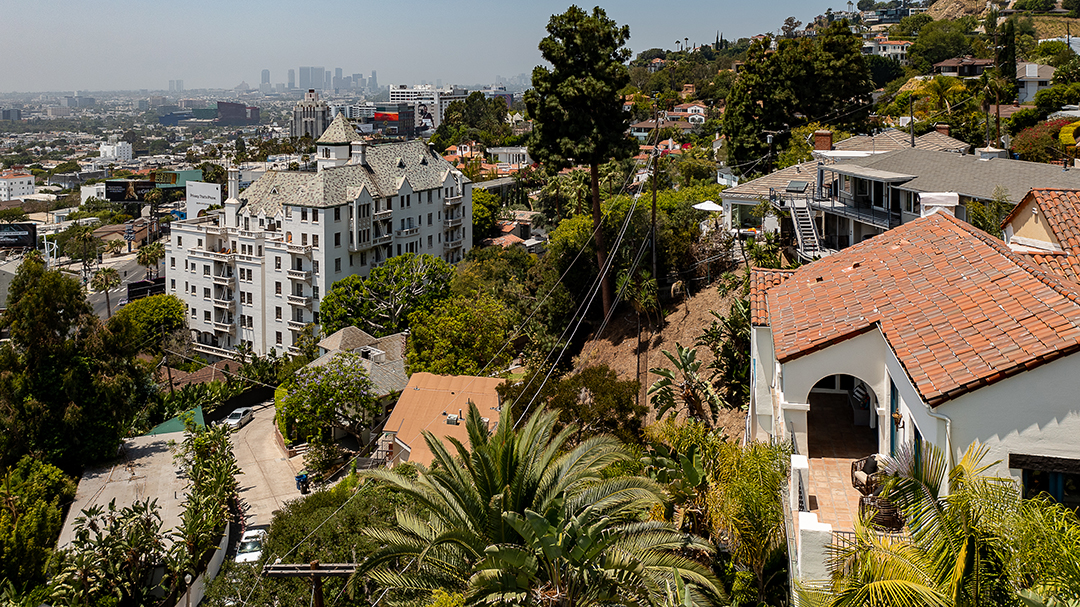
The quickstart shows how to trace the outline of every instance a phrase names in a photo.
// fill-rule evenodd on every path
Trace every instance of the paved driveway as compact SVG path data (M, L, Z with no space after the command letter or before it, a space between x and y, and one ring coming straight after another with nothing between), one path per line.
M246 519L248 525L269 524L275 511L279 510L287 501L300 497L295 484L295 475L303 466L302 457L297 457L290 461L274 437L274 407L272 401L255 407L254 420L233 434L234 452L239 466L243 473L238 479L241 488L239 497L247 504Z

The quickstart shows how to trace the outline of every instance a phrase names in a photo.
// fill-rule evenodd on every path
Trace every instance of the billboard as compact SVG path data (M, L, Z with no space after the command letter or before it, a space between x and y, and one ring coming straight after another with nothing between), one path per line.
M30 223L4 223L0 225L0 248L36 248L37 235L36 224Z
M105 182L106 192L105 190L106 200L113 202L136 202L145 200L146 194L155 188L157 184L153 181L119 180L109 180Z
M212 205L219 205L222 203L221 196L221 185L217 184L195 181L188 181L186 184L186 207L187 217L192 218L197 217L200 211L204 211Z
M399 121L399 112L385 112L375 111L373 119L375 121Z

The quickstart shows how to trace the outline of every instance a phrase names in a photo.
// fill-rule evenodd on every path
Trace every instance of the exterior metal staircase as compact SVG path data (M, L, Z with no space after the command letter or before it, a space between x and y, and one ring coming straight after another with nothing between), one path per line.
M815 225L806 200L792 199L790 209L799 247L799 254L806 260L812 260L823 255Z

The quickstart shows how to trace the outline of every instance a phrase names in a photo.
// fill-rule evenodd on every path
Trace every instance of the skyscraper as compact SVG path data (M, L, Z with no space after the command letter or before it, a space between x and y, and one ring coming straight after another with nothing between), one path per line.
M184 87L183 80L178 79L175 81L176 85L176 92L182 92L184 91Z
M325 78L325 69L322 67L311 67L311 83L309 88L322 89L324 88Z
M370 79L369 84L369 88L373 91L377 92L378 90L377 75L376 70L372 70Z
M261 84L269 84L271 80L270 79L270 70L264 69L261 74Z
M307 90L313 88L311 73L312 68L303 66L298 69L300 70L299 77L299 85L302 90Z
M174 92L176 89L176 81L174 80L169 80L169 89L168 87L169 92Z
M328 91L333 89L332 80L332 74L328 69L324 74L324 90Z
M290 68L288 71L288 89L295 89L296 85L295 70Z

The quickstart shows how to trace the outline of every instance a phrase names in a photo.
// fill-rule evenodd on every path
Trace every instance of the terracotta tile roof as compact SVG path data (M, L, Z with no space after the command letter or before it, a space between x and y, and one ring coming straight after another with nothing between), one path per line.
M831 256L802 267L782 283L767 290L767 303L777 359L783 364L874 329L880 329L924 401L933 407L973 390L1080 350L1080 287L1031 264L1025 256L1013 254L1003 243L948 214L936 213L895 228Z
M769 325L767 294L770 289L781 284L795 272L795 270L784 270L755 268L751 270L750 287L751 322L752 326L765 326Z
M1019 210L1025 206L1030 201L1035 203L1047 221L1047 225L1057 238L1063 250L1076 255L1080 254L1080 189L1062 189L1036 188L1029 191L1022 201L1014 207L1002 222L1002 227L1014 219Z
M1033 254L1018 254L1031 263L1039 267L1045 271L1056 274L1073 282L1080 284L1080 258L1075 254L1061 252L1059 253Z
M431 464L433 456L422 435L425 430L441 441L450 436L468 445L468 435L464 419L457 425L447 424L443 413L457 415L460 409L462 416L467 416L470 402L475 403L481 416L489 419L489 428L494 429L499 419L499 398L495 388L504 381L499 378L464 376L443 376L420 372L412 375L384 427L384 432L396 433L397 439L409 446L411 451L408 461L422 464L426 466Z

